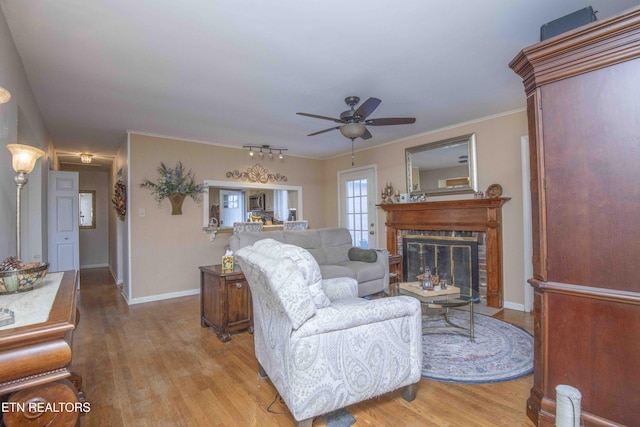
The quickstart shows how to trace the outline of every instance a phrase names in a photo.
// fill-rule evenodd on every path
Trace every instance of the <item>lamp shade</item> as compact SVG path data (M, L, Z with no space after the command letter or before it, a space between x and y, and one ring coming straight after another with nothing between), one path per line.
M6 89L2 87L0 87L0 104L8 103L11 98L11 93Z
M80 154L80 155L81 162L85 164L90 164L92 161L93 154L84 153Z
M366 129L365 125L358 123L350 123L340 126L340 131L345 138L353 139L362 136Z
M45 154L43 151L37 148L26 145L18 144L8 144L7 147L12 154L12 164L13 168L17 173L21 172L27 174L31 172L34 168L36 161Z

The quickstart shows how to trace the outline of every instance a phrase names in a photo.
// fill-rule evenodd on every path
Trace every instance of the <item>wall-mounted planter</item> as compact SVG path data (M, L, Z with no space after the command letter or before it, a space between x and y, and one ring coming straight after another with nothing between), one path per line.
M182 215L182 205L186 196L193 198L198 204L201 200L200 196L204 189L204 184L195 184L195 178L194 174L191 170L185 171L181 162L178 162L175 168L168 168L162 161L158 170L160 177L156 183L145 179L139 186L149 189L154 198L160 203L163 199L167 198L170 200L172 208L172 215Z
M178 193L174 193L169 196L168 197L171 203L172 210L171 214L174 215L182 215L182 207L184 200L187 197L183 194Z

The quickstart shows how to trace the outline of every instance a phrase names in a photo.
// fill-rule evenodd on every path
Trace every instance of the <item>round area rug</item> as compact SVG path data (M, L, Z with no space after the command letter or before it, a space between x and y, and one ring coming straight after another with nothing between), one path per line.
M474 318L475 334L475 341L471 342L468 335L453 330L427 332L423 334L423 362L422 377L445 382L472 383L482 383L507 381L533 373L533 337L526 331L516 326L494 318L476 314ZM451 310L449 317L452 322L458 325L467 327L469 323L469 311ZM443 315L430 315L423 318L423 327L442 327L446 325Z

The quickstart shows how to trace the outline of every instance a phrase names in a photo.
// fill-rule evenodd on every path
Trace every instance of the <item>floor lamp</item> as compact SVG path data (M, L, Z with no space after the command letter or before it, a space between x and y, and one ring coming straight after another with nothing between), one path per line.
M27 145L17 144L8 144L7 147L12 155L12 166L16 174L14 181L17 187L17 202L16 213L17 217L16 224L16 254L18 259L21 260L21 190L28 183L27 175L33 171L36 161L45 154L42 150Z

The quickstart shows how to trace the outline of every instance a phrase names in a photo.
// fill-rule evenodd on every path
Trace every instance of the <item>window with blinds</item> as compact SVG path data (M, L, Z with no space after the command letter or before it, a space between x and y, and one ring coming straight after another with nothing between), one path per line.
M274 218L277 220L283 221L288 219L289 212L288 197L288 190L274 190Z

